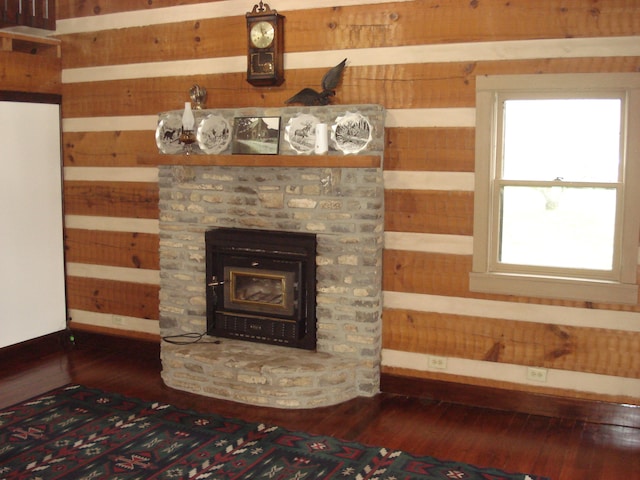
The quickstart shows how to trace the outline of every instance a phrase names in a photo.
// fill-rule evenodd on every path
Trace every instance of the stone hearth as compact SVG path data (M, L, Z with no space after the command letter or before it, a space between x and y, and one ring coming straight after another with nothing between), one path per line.
M377 105L306 108L215 110L231 119L238 116L278 116L282 118L280 155L295 155L284 139L284 125L298 113L311 113L330 125L337 116L356 111L367 117L372 126L373 139L361 155L379 155L380 162L377 168L343 168L332 162L331 167L313 166L324 157L308 156L308 167L270 167L268 155L261 156L255 167L225 166L219 155L210 166L206 160L193 162L196 156L171 156L171 164L160 167L160 332L163 337L206 332L205 231L214 227L232 227L271 230L315 233L317 237L317 350L312 351L205 336L200 343L180 344L161 342L162 378L168 386L189 392L251 404L287 408L307 408L336 404L358 396L371 396L378 393L381 345L382 267L384 200L382 173L382 154L384 146L384 110ZM330 157L353 158L332 150Z

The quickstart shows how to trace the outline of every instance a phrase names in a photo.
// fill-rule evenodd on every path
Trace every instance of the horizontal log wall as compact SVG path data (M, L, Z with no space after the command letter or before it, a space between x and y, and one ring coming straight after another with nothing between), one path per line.
M640 72L640 9L634 1L618 0L595 3L589 0L524 2L484 1L336 1L328 8L319 0L271 0L270 5L286 16L286 81L280 88L254 88L245 81L245 13L257 2L168 0L151 2L59 0L57 37L62 40L65 189L70 305L76 327L130 336L153 335L157 313L157 180L154 165L139 165L137 159L156 152L154 133L157 112L180 108L194 82L207 87L209 108L278 106L303 87L318 87L325 70L347 56L349 62L334 102L342 104L381 103L387 110L385 165L385 218L383 371L421 378L432 378L578 397L640 403L640 307L471 293L468 288L473 238L473 203L475 78L479 75L586 72ZM526 380L526 366L550 368L546 385ZM428 358L434 355L448 358L448 370L431 369Z
M4 90L34 93L62 94L60 42L53 39L42 39L20 34L0 31L0 89Z

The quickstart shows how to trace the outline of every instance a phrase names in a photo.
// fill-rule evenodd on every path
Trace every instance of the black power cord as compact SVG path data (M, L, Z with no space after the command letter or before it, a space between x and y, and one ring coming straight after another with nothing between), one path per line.
M222 342L220 340L210 341L202 341L206 333L191 332L182 334L166 336L161 337L163 341L173 344L180 345L186 345L198 343L205 344L219 344Z

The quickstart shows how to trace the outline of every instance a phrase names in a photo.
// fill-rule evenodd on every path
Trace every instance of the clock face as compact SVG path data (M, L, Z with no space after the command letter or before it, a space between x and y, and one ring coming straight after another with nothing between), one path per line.
M275 30L274 25L266 21L261 21L252 26L250 33L250 38L252 45L258 48L264 48L268 47L272 44L275 37Z

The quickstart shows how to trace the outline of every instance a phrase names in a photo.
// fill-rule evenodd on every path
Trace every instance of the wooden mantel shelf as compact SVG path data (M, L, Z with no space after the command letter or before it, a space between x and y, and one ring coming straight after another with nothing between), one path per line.
M279 167L339 168L381 168L381 156L377 155L203 155L199 154L191 155L171 155L158 153L138 156L137 161L139 165L153 166L168 165L199 166Z

